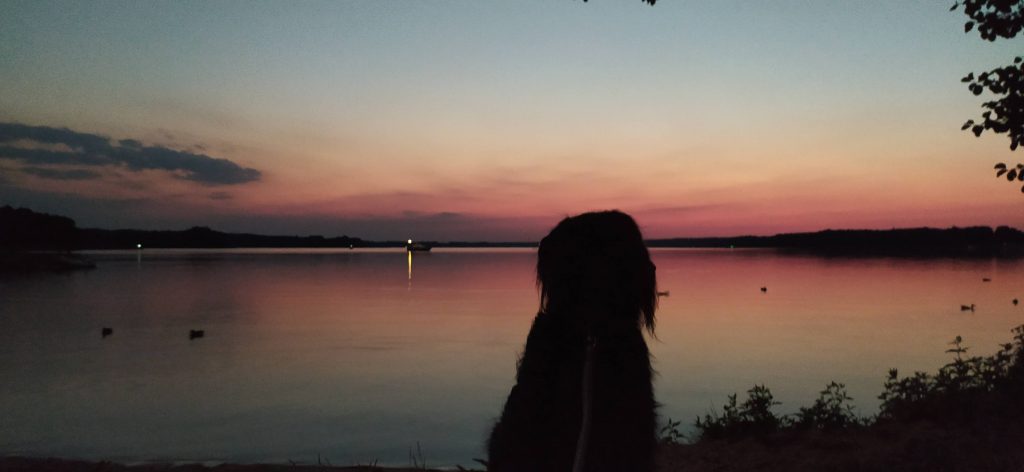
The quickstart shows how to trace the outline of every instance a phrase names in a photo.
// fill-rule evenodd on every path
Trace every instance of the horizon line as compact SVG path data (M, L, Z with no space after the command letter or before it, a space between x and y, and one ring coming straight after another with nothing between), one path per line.
M1003 228L1021 232L1019 228L1008 225L989 226L982 225L958 226L954 225L947 227L918 226L914 227L893 227L884 229L872 228L827 228L810 231L804 231L784 232L760 235L752 234L743 234L723 236L677 236L653 238L644 238L645 244L688 240L695 241L723 240L749 238L769 238L792 235L804 235L831 232L881 232L927 230L946 231L950 230L983 229L994 231ZM321 238L327 240L348 238L370 243L385 244L405 244L409 238L389 239L365 239L358 236L344 235L326 236L319 234L272 234L222 231L206 226L192 226L183 230L165 229L143 229L121 228L116 229L94 228L79 228L79 230L114 231L153 232L186 232L192 230L207 230L218 233L232 235L248 235L275 238ZM475 244L498 245L538 245L541 240L527 241L501 240L445 240L421 239L420 242L436 244L459 244L466 245Z

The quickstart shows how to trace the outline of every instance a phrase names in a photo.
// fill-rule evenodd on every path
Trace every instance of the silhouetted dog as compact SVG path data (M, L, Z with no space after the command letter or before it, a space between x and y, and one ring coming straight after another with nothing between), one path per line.
M538 284L541 289L541 309L533 323L517 368L516 382L488 442L489 470L499 472L568 472L573 470L598 471L652 471L656 436L656 405L653 394L651 362L642 331L645 327L653 334L657 296L654 267L636 224L629 215L616 211L583 214L563 220L541 243L538 254Z

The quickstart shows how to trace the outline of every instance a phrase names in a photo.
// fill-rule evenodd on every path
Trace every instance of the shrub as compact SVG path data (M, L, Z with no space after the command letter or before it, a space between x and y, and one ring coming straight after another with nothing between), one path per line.
M897 369L890 369L879 398L882 402L877 416L872 419L860 418L855 414L844 384L830 381L811 407L801 407L797 413L787 416L777 416L770 410L781 402L775 401L769 389L761 384L751 388L745 401L739 404L735 393L730 395L721 412L711 412L696 420L698 440L735 439L763 436L781 430L832 430L863 426L882 420L898 419L903 420L963 421L980 415L1014 417L1024 416L1024 370L1024 324L1013 329L1014 341L1002 345L994 355L982 357L964 357L968 349L959 335L949 344L953 346L945 352L955 354L954 360L941 368L934 376L920 371L902 379Z
M819 396L811 407L801 407L798 413L794 414L790 420L790 425L796 429L819 429L830 430L843 429L863 425L864 421L855 414L851 402L853 398L848 395L844 384L832 381L828 384L825 389L820 392Z
M670 418L668 418L667 423L660 430L658 435L660 442L671 444L677 444L682 442L686 438L678 429L681 424L681 421L674 421Z
M741 404L737 405L737 394L730 395L721 415L711 411L703 419L697 418L696 425L700 439L735 439L747 436L761 436L775 431L785 424L783 419L777 416L771 411L772 407L781 403L774 400L773 396L768 388L763 385L756 385L747 392L748 398Z
M981 395L994 392L1007 393L1020 392L1024 383L1024 325L1013 329L1014 341L1001 345L1000 350L991 356L981 357L963 357L969 348L964 346L962 338L958 336L950 343L953 347L945 352L955 354L955 360L941 368L936 375L916 371L913 376L900 378L897 369L891 369L884 385L884 391L878 396L882 402L878 416L882 419L900 418L905 419L919 419L925 417L936 419L962 419L957 416L972 415L976 408L984 406L978 401Z

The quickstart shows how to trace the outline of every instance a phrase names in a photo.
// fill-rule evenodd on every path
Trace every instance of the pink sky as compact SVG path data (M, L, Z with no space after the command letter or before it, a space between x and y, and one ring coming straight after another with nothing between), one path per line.
M180 229L194 225L263 233L350 235L374 239L535 240L565 215L613 207L632 213L650 237L763 234L836 228L882 228L915 226L1024 225L1024 197L1016 186L994 179L993 163L1018 160L1003 137L960 133L960 123L980 113L980 102L958 81L962 75L1013 60L1013 47L963 34L962 15L929 3L728 5L622 2L535 2L513 5L303 4L258 3L242 11L225 4L145 4L116 9L101 2L18 4L0 24L10 63L0 74L0 122L59 128L219 159L259 172L259 178L230 183L208 181L186 169L142 168L120 161L109 165L46 163L0 156L0 202L71 216L82 226Z

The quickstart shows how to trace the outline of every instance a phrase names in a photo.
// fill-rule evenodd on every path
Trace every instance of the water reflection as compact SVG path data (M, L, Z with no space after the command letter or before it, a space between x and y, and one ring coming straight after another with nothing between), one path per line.
M0 445L3 452L128 460L173 459L252 461L314 460L318 453L337 464L373 461L405 465L409 446L420 440L426 458L435 464L466 465L482 454L482 440L511 385L517 355L537 307L533 250L440 250L416 261L416 290L411 290L412 254L405 251L366 250L166 251L147 249L144 259L137 251L97 254L99 268L89 272L0 280L0 370L9 381L0 383L0 402L6 410ZM654 250L660 289L672 294L660 299L658 338L650 343L659 375L655 384L663 415L687 421L756 383L768 384L787 412L808 404L829 380L844 381L864 413L873 413L887 368L931 370L946 362L945 343L962 334L972 354L987 354L1009 338L1009 328L1024 322L1024 307L1011 304L1024 285L1021 262L818 259L755 251ZM189 344L189 329L204 329L205 337ZM102 327L112 327L114 336L96 336ZM974 303L976 312L960 312L960 305Z

